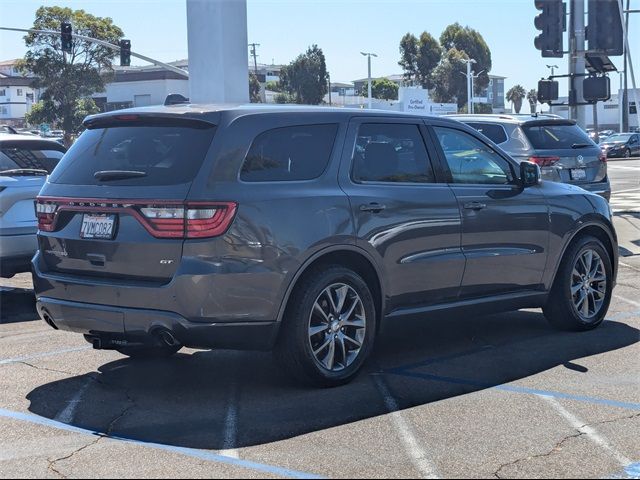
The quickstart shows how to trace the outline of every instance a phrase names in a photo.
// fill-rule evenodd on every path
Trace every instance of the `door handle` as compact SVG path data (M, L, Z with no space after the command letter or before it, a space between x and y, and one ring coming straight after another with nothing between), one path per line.
M363 212L367 212L378 213L385 209L386 207L387 206L377 203L370 203L368 204L364 204L360 206L360 211Z
M464 205L464 209L470 210L474 210L476 211L481 210L487 207L487 205L483 203L475 201L473 202L465 203Z

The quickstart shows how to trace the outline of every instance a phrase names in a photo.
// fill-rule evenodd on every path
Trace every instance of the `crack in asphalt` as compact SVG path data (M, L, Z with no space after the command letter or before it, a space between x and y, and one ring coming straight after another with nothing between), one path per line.
M576 430L577 433L564 437L561 441L557 443L551 451L543 454L534 455L523 458L502 465L494 472L493 476L499 479L505 478L500 476L500 472L505 469L523 462L539 458L542 458L550 456L561 451L564 443L572 439L581 437L587 433ZM627 416L585 424L579 427L579 429L617 422L636 418L640 418L640 413Z
M77 374L71 372L53 369L42 367L37 366L24 361L15 361L14 364L19 364L27 366L33 368L37 370L42 370L47 371L69 375L73 376Z
M518 464L527 461L540 458L548 457L560 451L564 443L572 439L581 437L587 434L584 432L578 432L574 434L565 437L555 445L553 449L546 453L542 454L534 455L523 458L501 465L493 474L494 478L501 479L506 477L500 476L500 472L504 469Z

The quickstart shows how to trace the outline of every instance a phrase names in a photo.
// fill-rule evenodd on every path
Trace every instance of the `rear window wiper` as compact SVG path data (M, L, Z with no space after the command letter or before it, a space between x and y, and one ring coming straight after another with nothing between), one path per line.
M101 181L120 180L134 178L146 177L148 173L141 171L117 170L109 170L107 171L99 171L94 173L94 178Z
M19 168L17 169L12 169L4 170L0 171L0 175L31 175L29 174L38 175L48 175L49 173L48 171L43 169L23 168Z
M571 148L576 149L578 149L592 147L593 145L585 143L574 143Z

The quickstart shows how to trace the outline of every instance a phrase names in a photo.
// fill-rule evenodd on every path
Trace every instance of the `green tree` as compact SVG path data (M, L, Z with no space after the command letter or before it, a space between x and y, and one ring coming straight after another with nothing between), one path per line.
M439 94L447 103L456 99L460 108L467 100L467 85L465 76L458 73L466 68L460 59L472 59L476 61L471 70L481 75L474 81L474 93L478 93L488 87L489 81L488 75L492 67L491 52L486 42L480 33L469 27L463 27L458 23L454 23L445 29L440 38L440 44L446 53L443 57L446 61L444 68L440 69L444 61L438 66L439 71L434 72L434 87L439 87ZM455 74L457 78L447 81L448 88L444 89L438 84L443 81L443 74Z
M386 78L380 79L372 79L372 98L387 100L397 100L399 88L398 84ZM368 82L365 82L361 92L363 96L368 96Z
M249 83L250 103L262 103L261 90L261 86L257 77L254 72L249 72Z
M274 96L274 100L276 104L287 104L296 103L295 98L290 94L286 92L281 92Z
M266 83L266 90L277 92L281 92L282 90L282 86L280 82L274 81L270 81Z
M322 102L324 97L328 91L328 77L325 57L322 50L316 45L309 47L306 53L300 55L292 62L281 70L281 82L285 91L294 97L295 103L302 104L318 105Z
M56 105L49 100L42 100L32 105L31 110L25 116L25 120L29 125L36 126L45 123L52 123L57 126L57 124L51 120L56 114ZM81 125L84 119L89 115L99 113L99 109L91 97L76 99L72 110L73 124ZM78 133L79 128L73 133Z
M536 113L537 109L538 99L537 91L536 89L532 89L528 92L526 97L529 103L531 114Z
M513 103L514 109L516 113L520 113L522 107L522 103L527 93L523 86L518 84L513 87L507 91L506 98L509 101Z
M61 36L30 33L24 37L28 50L21 64L21 69L34 75L34 87L44 90L41 96L43 105L33 116L40 115L42 121L59 125L64 131L65 145L70 146L72 135L78 133L82 127L82 119L78 114L85 110L92 110L91 102L81 100L104 90L105 83L113 76L112 61L118 52L109 48L74 38L71 53L65 54L61 51ZM59 31L61 22L71 22L75 33L116 44L123 36L122 30L114 24L111 18L96 17L81 10L54 6L38 8L33 29Z
M402 57L398 63L404 70L404 79L407 83L418 84L424 88L433 89L433 72L441 60L442 56L442 49L439 43L432 35L425 31L421 35L419 39L409 32L401 40L399 50Z
M462 108L467 102L467 81L465 76L460 73L463 69L464 65L461 60L468 58L466 54L457 50L456 48L452 48L445 53L438 67L434 71L433 76L434 86L430 93L433 99L439 103L448 103L457 102L458 108Z

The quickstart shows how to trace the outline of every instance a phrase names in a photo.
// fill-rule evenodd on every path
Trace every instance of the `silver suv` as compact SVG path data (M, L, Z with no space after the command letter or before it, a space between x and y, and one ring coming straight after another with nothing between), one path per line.
M536 163L540 166L543 180L574 184L594 193L598 194L609 200L612 192L607 174L606 156L601 149L575 121L564 119L556 115L456 115L452 117L478 130L500 147L518 162L529 161Z
M0 277L11 277L17 273L30 271L30 261L37 249L37 222L35 214L34 202L47 176L54 168L65 153L65 148L57 142L26 135L0 133Z

